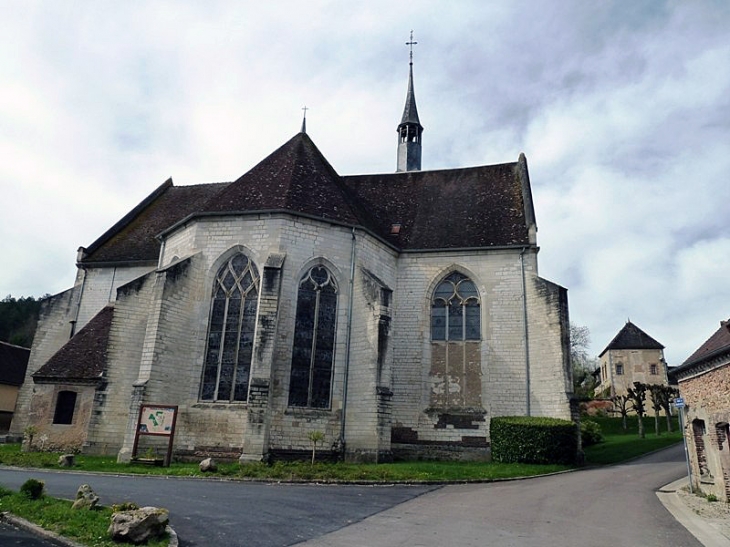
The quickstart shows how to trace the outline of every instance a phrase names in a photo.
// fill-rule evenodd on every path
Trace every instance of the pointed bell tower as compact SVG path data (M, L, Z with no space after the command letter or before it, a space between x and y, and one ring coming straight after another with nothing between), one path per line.
M409 78L407 95L403 115L397 130L398 135L397 172L421 170L422 133L423 129L420 123L417 110L413 82L413 45L418 44L413 39L413 31L410 32L410 40L406 43L410 48Z

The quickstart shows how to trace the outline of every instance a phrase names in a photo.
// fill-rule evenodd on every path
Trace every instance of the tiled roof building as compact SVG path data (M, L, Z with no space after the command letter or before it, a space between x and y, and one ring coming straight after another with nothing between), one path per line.
M634 382L652 385L668 385L667 365L663 353L664 346L630 321L628 321L601 353L599 359L600 382L596 389L597 394L607 396L626 395L628 388L632 388Z
M526 158L522 155L513 163L433 171L421 170L422 127L416 108L411 64L405 110L398 131L396 173L340 176L303 130L233 182L177 187L169 179L88 247L79 249L75 287L45 302L28 375L31 380L19 399L26 419L18 429L32 423L49 436L48 446L132 457L139 411L157 405L177 411L174 451L179 457L207 454L253 460L308 451L310 430L323 431L328 454L378 462L396 455L484 458L489 454L489 421L492 416L523 414L569 418L571 385L568 352L567 290L537 276L536 224Z

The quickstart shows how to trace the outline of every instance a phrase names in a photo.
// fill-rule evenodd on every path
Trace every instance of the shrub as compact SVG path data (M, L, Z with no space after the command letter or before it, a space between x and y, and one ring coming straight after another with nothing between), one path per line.
M597 444L603 442L604 438L599 424L590 420L582 420L580 426L582 446L585 447Z
M34 479L29 479L20 487L20 492L26 497L31 500L36 500L40 498L43 494L44 486L44 482Z
M492 459L498 462L509 463L556 464L572 464L577 463L578 459L577 441L578 429L573 422L559 419L515 416L492 418L490 428Z

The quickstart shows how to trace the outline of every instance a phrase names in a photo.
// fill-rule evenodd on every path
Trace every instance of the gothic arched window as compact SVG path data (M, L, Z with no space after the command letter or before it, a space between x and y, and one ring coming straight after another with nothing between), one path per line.
M481 346L480 301L478 290L474 282L462 273L453 272L441 281L434 290L431 300L431 341L430 400L432 408L481 408Z
M317 408L328 408L330 404L335 337L337 305L337 286L333 277L325 267L317 265L308 270L300 280L298 293L289 392L289 406L295 406Z
M255 266L243 253L236 253L218 271L213 287L207 346L201 389L201 399L208 401L247 401L247 396L257 311L259 284L259 275Z
M480 304L478 291L474 283L464 275L458 272L454 272L445 278L435 289L432 301L431 322L431 340L446 340L451 341L480 340Z

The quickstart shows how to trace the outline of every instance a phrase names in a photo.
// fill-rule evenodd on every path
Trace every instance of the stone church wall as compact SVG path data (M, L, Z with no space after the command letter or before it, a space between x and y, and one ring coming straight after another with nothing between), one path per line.
M89 425L89 435L83 452L95 454L116 454L123 445L130 410L130 404L134 383L138 378L142 348L149 316L149 311L155 280L155 273L149 273L122 286L117 290L113 316L107 349L107 365L104 375L106 380L95 393L95 402Z
M30 405L28 425L33 425L36 429L33 445L36 449L56 451L70 451L79 450L85 443L87 436L87 428L94 402L95 387L73 384L35 384L35 392ZM58 396L61 391L70 391L76 393L72 424L53 424Z
M463 253L404 254L400 257L395 304L393 338L393 442L412 456L414 444L440 446L448 453L454 445L464 449L460 454L433 454L442 457L484 458L489 436L489 421L493 416L526 414L527 408L527 384L522 276L519 250L497 250ZM444 344L430 342L430 314L432 293L437 283L452 271L460 271L474 281L480 293L482 338L477 355L468 358L479 363L479 369L463 379L465 386L481 376L481 403L478 409L469 403L475 395L465 394L465 408L442 408L430 393L429 373L433 370ZM530 338L532 414L569 418L566 369L563 326L567 326L567 296L564 290L543 280L527 286L528 330ZM525 275L528 281L536 279L536 256L525 255ZM466 343L466 350L478 343Z
M44 300L41 306L36 332L32 345L31 352L24 382L19 391L16 405L16 409L11 426L10 433L14 435L22 435L24 430L29 424L29 419L33 418L31 411L31 400L35 385L32 376L46 361L68 341L71 333L71 323L75 318L77 306L78 288L73 288Z
M75 284L77 288L84 287L78 312L78 321L76 327L76 333L109 303L115 300L118 288L154 270L154 264L141 266L97 267L87 267L85 271L80 269Z
M528 327L530 358L531 415L571 419L568 394L572 392L572 372L569 358L570 350L567 290L549 281L531 274L527 279L528 299Z

